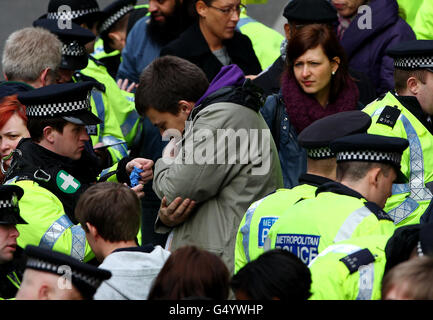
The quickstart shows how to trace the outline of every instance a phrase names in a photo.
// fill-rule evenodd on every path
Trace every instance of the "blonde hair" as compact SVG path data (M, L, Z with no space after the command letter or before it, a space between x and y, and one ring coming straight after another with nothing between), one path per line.
M2 59L2 63L3 71L8 79L14 81L20 80L30 82L36 81L43 70L48 68L55 72L60 65L62 52L62 44L56 35L43 28L37 27L28 27L11 33L5 43Z

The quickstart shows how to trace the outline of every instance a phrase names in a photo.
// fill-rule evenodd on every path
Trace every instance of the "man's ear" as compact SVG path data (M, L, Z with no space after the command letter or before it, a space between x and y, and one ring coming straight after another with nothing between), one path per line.
M407 90L413 94L413 95L417 95L419 91L420 87L419 85L419 81L417 78L413 77L409 77L406 82L407 84Z
M195 104L196 103L184 100L181 100L178 102L179 112L185 113L188 116L193 108Z
M86 226L93 238L96 239L99 235L97 228L90 223L88 222L86 222Z
M291 27L289 23L285 23L284 26L285 35L287 40L290 40L291 36Z
M49 72L52 70L49 68L45 68L41 73L39 76L39 80L43 88L44 87L48 85L47 82L49 76Z
M7 81L9 81L8 78L5 73L3 73L4 79Z
M195 5L196 10L197 14L201 17L204 18L206 17L208 7L207 6L203 1L199 0L198 0Z
M368 174L368 181L370 186L375 186L373 187L377 188L379 184L379 177L382 171L383 170L379 167L374 167L369 170L367 174Z
M49 286L45 283L43 283L40 287L38 291L38 299L41 300L50 300L50 290Z
M43 136L45 140L51 144L53 144L55 141L55 135L56 131L53 127L49 126L45 126L43 130Z

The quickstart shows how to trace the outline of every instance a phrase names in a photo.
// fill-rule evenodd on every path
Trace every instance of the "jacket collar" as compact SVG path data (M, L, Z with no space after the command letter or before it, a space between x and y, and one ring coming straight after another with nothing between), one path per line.
M299 184L306 184L318 187L326 183L333 182L333 180L317 175L310 174L306 173L307 174L302 174L299 179Z
M198 22L193 24L180 35L178 41L182 43L180 50L180 55L187 57L195 57L204 55L213 54L212 53L200 29ZM245 49L242 44L245 43L238 41L240 34L238 30L235 30L234 35L231 39L224 40L223 44L226 48L229 55L232 61L238 61L238 57L243 57L245 53Z
M392 92L393 96L413 115L420 121L429 132L433 134L433 125L429 122L427 121L428 117L423 111L421 106L418 101L416 97L410 96L400 96L395 94L395 92Z
M342 195L344 195L360 199L365 199L361 194L354 190L338 182L333 181L324 184L318 187L316 191L316 196L321 193L324 192L330 192Z

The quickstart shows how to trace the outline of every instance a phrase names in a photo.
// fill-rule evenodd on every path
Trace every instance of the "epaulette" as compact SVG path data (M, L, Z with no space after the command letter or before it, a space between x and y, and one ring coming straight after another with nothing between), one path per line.
M383 109L383 110L379 116L379 117L376 123L383 124L388 126L392 128L394 127L400 115L401 111L397 106L392 107L388 105Z
M78 71L79 72L75 72L73 76L77 82L86 81L90 81L95 82L95 85L96 89L105 93L106 89L105 85L98 81L92 77L85 75Z
M375 258L371 252L366 248L365 248L348 255L340 259L346 266L349 270L350 274L351 274L357 271L362 266L367 265L375 261Z
M375 203L366 201L364 204L377 218L379 220L388 220L393 221L389 215Z

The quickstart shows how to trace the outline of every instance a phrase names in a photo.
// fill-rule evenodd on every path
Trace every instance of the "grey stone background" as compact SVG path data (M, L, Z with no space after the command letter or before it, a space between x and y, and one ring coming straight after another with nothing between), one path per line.
M17 30L31 25L33 21L39 17L47 11L49 0L0 0L0 52L3 52L4 44L9 34ZM284 7L288 2L288 0L268 0L268 4L252 5L248 5L248 15L283 34L283 21L282 12ZM97 0L101 9L109 4L114 0ZM139 4L149 2L144 0L138 0ZM0 77L3 81L3 76Z

